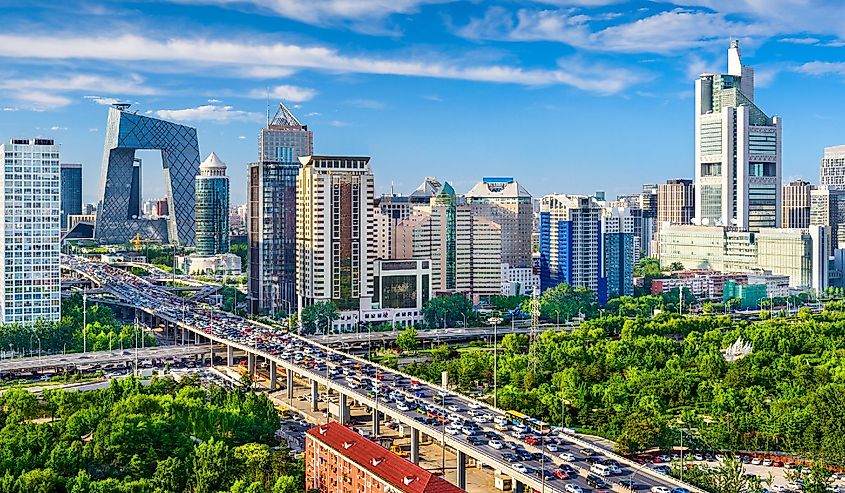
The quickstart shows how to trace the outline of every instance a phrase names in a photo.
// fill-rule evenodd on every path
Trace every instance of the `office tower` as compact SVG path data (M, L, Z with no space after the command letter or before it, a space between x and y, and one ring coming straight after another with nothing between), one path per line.
M377 259L389 259L394 258L392 252L394 220L389 216L377 211L374 214L374 223L373 227L374 233L374 243L375 255Z
M695 212L695 218L702 224L732 226L753 231L768 227L781 227L781 117L768 117L754 102L754 70L741 64L739 41L732 41L728 53L728 74L702 74L695 84Z
M810 224L811 202L811 190L816 188L808 182L800 180L796 180L783 186L782 199L783 204L782 217L782 226L785 228L807 228Z
M602 231L605 233L628 233L633 235L633 246L634 258L638 260L642 257L642 237L643 221L642 214L643 210L638 207L622 206L618 205L619 200L610 207L604 207L602 210Z
M544 291L561 283L566 283L574 287L584 287L595 291L600 304L606 300L606 291L605 280L601 275L602 251L601 206L593 197L573 195L554 194L545 196L541 200L540 225L540 276L541 286Z
M666 222L673 224L690 224L693 217L695 207L694 188L692 180L684 179L671 179L662 184L659 184L657 188L657 218L658 224Z
M826 147L821 161L820 170L820 185L829 187L831 189L845 189L845 144L840 146Z
M129 105L114 105L109 109L95 231L97 240L103 243L124 243L137 235L144 239L157 239L171 243L192 246L194 238L194 179L199 170L199 148L195 129L128 111ZM135 153L137 149L158 149L161 154L169 212L168 219L151 220L141 218L140 182L141 178L140 162L136 165Z
M393 193L382 195L378 200L378 208L381 213L387 215L395 221L405 219L411 216L414 207L423 206L428 206L432 197L439 191L442 185L435 177L427 177L410 195L401 195Z
M229 180L226 174L226 166L213 151L200 165L200 173L196 178L195 190L196 216L196 233L195 243L198 253L202 255L215 255L229 252L229 225L228 221L229 205Z
M316 302L334 302L341 313L346 312L357 321L362 321L361 312L369 310L373 292L373 262L375 258L373 235L374 207L374 178L369 165L369 157L332 156L308 156L299 158L302 164L296 183L296 279L299 310Z
M533 217L532 195L511 177L485 177L466 194L466 200L473 214L499 224L502 230L502 249L501 253L502 261L511 268L531 268L532 264L531 236Z
M634 292L633 277L635 258L635 237L634 233L618 232L605 232L604 237L604 247L603 270L607 285L607 298L622 296L633 296Z
M502 267L501 253L502 229L497 223L474 214L470 205L458 199L452 186L446 182L435 196L431 198L429 207L418 207L412 216L399 222L394 231L394 242L396 246L396 258L431 259L431 288L437 293L465 293L477 301L482 297L500 294L502 289L501 271Z
M4 324L32 324L38 319L55 320L60 319L60 216L61 212L59 146L49 139L12 139L9 144L0 145L0 155L5 173L0 175L0 185L3 191L1 208L4 233L0 237L0 318Z
M284 311L288 313L296 308L296 181L300 166L299 158L313 154L313 134L282 103L267 126L259 132L259 161L249 165L246 221L248 242L248 296L251 313Z
M60 163L61 177L61 209L60 226L63 231L68 229L67 220L67 215L78 215L82 214L82 165L78 163Z
M654 256L656 248L654 246L658 228L658 223L657 219L659 206L657 184L643 184L640 196L640 207L642 211L642 228L640 234L640 257Z
M168 202L166 198L162 198L155 201L155 206L154 208L155 216L159 218L165 218L169 216L169 209Z
M828 226L830 229L829 235L830 239L831 251L845 246L845 190L832 189L827 185L810 190L810 224L815 225Z

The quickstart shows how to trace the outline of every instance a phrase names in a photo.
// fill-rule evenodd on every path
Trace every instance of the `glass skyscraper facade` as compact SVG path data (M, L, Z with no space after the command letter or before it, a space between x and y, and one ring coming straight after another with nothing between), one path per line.
M200 166L200 174L196 177L195 190L195 202L196 206L195 215L195 245L199 254L204 255L214 255L229 252L229 227L228 220L229 198L229 180L226 174L226 166L213 152Z
M604 233L604 272L606 280L608 298L634 295L633 276L635 259L634 246L634 234L622 232Z
M82 165L78 163L61 163L60 168L61 194L61 205L60 226L62 230L67 230L67 215L82 215Z
M280 104L277 113L259 135L259 161L249 164L247 205L248 269L249 304L251 313L284 311L288 313L296 308L296 181L301 165L299 157L313 155L313 133L294 116L284 105Z

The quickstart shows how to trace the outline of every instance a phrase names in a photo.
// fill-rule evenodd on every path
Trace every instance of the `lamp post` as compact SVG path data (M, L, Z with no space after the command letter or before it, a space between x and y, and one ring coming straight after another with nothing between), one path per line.
M504 321L498 317L494 317L489 319L488 318L488 323L493 324L494 330L493 340L494 366L493 378L494 392L493 400L494 402L494 407L498 407L497 404L497 344L498 340L497 335L497 330L498 324Z
M82 329L83 335L83 353L87 353L87 293L83 290L83 325Z

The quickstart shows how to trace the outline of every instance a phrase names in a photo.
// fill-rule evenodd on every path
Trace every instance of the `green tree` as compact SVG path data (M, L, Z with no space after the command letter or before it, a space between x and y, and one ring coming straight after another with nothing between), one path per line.
M318 332L329 333L331 323L338 318L337 306L332 302L316 302L304 308L301 312L300 318L302 329L302 333L307 335L314 334Z
M227 490L231 485L234 475L234 465L229 447L223 442L213 438L196 447L192 468L193 474L193 485L195 493L210 493L222 490Z
M285 475L278 477L273 487L272 493L300 493L302 485L297 481L295 477L287 475Z
M698 485L710 493L762 493L761 480L755 476L746 475L741 462L733 454L727 454L722 462L715 467L707 469L697 466L684 472L683 476L686 480ZM676 467L672 474L677 476L681 473Z
M472 302L463 295L459 294L448 295L440 296L430 299L423 309L423 315L426 322L430 327L440 327L444 325L448 327L456 326L458 321L463 322L464 318L468 320L472 318L473 314L473 309Z
M396 345L404 352L415 352L418 346L417 331L413 328L407 328L399 333L396 338Z
M175 492L184 491L186 484L186 473L183 461L177 457L168 457L158 461L152 479L153 484L158 492Z

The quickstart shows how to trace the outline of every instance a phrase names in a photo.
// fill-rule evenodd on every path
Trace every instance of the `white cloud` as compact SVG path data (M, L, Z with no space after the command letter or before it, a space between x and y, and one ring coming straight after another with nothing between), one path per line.
M241 140L245 140L246 138L246 136L242 135L238 136L238 139Z
M809 37L788 37L777 40L780 42L795 44L814 45L819 43L821 41L817 38Z
M237 74L243 77L259 79L273 79L284 78L294 74L296 70L292 68L282 67L253 66L255 67L245 67Z
M329 125L335 127L344 127L349 125L349 123L344 121L336 120L332 120L328 122Z
M445 3L454 0L310 0L306 1L298 0L173 0L181 3L200 4L207 4L238 7L247 4L253 5L263 10L272 12L284 17L312 24L324 25L337 20L379 20L394 14L407 14L416 12L420 6L427 4Z
M56 125L51 127L50 126L50 130L54 131L67 130L67 127L65 127Z
M121 102L119 99L106 97L96 96L84 96L84 99L88 99L97 104L102 105L112 105L117 104Z
M609 72L591 72L587 78L574 74L570 67L549 69L527 69L510 65L469 65L441 59L394 59L342 55L332 48L281 43L263 44L247 41L223 40L209 40L198 38L174 38L159 40L128 34L103 37L62 35L58 36L15 34L0 34L0 56L40 60L49 59L65 61L71 59L124 62L129 61L145 61L199 63L231 67L243 65L283 66L340 72L425 77L519 84L529 86L562 84L601 93L620 91L642 79L636 73L618 68Z
M163 119L178 121L209 121L221 123L233 121L241 121L258 122L262 121L262 115L258 113L236 110L231 106L220 106L211 104L190 108L171 110L167 109L155 111L155 115Z
M420 96L424 99L435 102L442 102L443 100L440 96L432 94L433 95L426 95Z
M221 103L222 101L218 99L215 99L211 98L213 99L208 99L207 102L211 104L217 103Z
M21 110L19 109L21 108L13 107L4 107L3 106L2 111L7 112L13 112Z
M64 96L54 94L42 91L32 90L10 90L10 95L15 99L22 102L28 103L32 105L31 109L40 110L63 107L71 104L72 100Z
M275 99L279 99L291 102L303 102L311 99L318 93L313 89L290 85L279 85L271 88L262 90L258 89L254 90L249 93L249 97L259 99L263 99L269 97Z
M845 62L830 62L814 61L805 63L797 67L795 70L800 73L819 76L822 75L836 75L845 76Z
M348 101L348 104L360 108L367 109L380 110L385 108L385 103L376 100L366 99L355 99Z
M97 132L100 130L97 128L89 128L88 131L91 132Z

